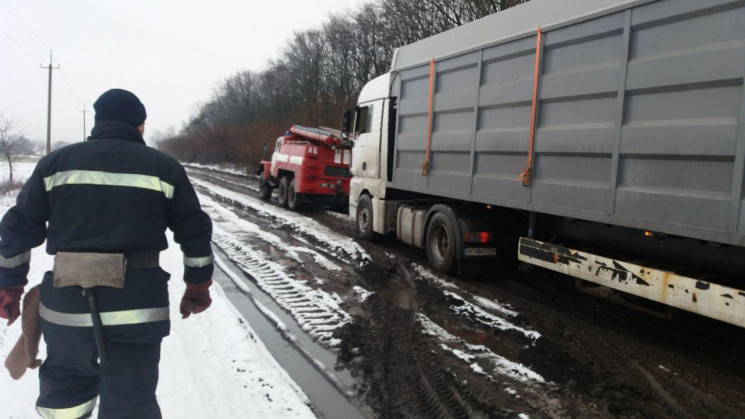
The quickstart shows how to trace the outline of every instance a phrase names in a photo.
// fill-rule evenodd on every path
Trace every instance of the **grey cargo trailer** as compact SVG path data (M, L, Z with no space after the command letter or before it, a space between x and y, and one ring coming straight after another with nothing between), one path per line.
M481 204L559 218L564 225L575 220L628 229L608 240L623 243L630 230L691 240L682 254L696 256L696 244L721 247L708 260L744 274L745 218L745 1L721 0L535 0L397 49L387 81L389 93L367 118L380 126L378 146L369 139L353 151L353 174L360 177L350 196L350 212L356 210L364 189L378 205L364 205L389 214L376 224L376 232L384 232L399 212L380 202L407 195ZM549 244L523 237L520 248L520 259L572 275L556 263L561 253L584 256L569 248L551 252ZM707 315L745 326L745 292L729 288L721 292L735 297L715 302L736 314ZM362 180L371 172L354 164L363 148L379 150L379 178L386 183L375 190ZM409 208L405 213L414 225L406 229L409 243L424 247L431 208L419 213ZM363 90L357 110L376 101ZM698 300L682 308L697 312ZM625 291L626 283L613 287Z
M745 246L745 206L743 202L743 170L745 155L745 106L743 84L745 73L745 1L579 1L533 0L516 13L510 10L401 48L394 63L395 76L391 95L399 99L396 146L392 187L639 228ZM532 176L526 188L518 179L528 163L536 54L536 27L542 25ZM422 166L427 160L428 89L430 57L435 59L433 86L429 173L422 176ZM610 8L578 17L588 4L607 4ZM530 33L509 33L523 28ZM571 19L552 23L565 16Z

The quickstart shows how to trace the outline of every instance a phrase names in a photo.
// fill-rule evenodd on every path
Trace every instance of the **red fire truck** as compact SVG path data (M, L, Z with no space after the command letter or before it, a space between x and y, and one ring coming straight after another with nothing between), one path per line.
M260 177L259 186L260 197L265 200L270 200L273 189L278 188L278 201L281 206L297 211L303 204L329 206L346 206L348 202L352 143L342 138L338 132L325 128L311 128L295 125L285 135L278 138L270 161L262 160L257 173Z

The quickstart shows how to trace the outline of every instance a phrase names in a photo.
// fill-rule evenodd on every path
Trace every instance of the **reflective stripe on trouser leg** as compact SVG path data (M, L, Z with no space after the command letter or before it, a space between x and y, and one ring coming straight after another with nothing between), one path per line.
M97 398L94 398L80 405L67 408L56 409L37 406L36 410L39 415L45 419L77 419L93 411L96 405Z

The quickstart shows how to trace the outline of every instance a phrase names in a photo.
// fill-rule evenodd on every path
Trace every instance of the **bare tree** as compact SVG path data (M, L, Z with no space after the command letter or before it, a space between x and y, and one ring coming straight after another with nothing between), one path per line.
M388 71L394 49L522 3L529 0L369 0L350 12L332 15L319 27L296 32L288 40L275 59L268 62L265 70L258 72L239 72L217 83L210 98L199 106L178 135L174 132L158 133L157 146L185 161L233 163L254 166L262 157L262 144L275 139L292 123L315 125L336 126L343 111L353 105L362 87L370 80Z
M25 137L19 132L17 132L17 121L13 118L0 113L0 158L8 163L9 175L8 183L13 184L13 165L20 157L34 154L38 149L38 145L34 143Z

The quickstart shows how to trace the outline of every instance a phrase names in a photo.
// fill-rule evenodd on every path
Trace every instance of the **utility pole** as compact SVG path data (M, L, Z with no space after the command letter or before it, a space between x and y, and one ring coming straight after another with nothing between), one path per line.
M84 105L84 109L81 111L83 115L83 140L81 141L85 141L86 139L87 132L86 127L86 116L87 110L85 104Z
M50 61L48 67L41 65L40 64L40 68L48 68L49 73L48 78L48 106L47 129L47 133L46 154L49 154L51 150L51 115L52 81L52 70L61 68L59 65L55 67L52 66L52 55L53 51L50 50Z

